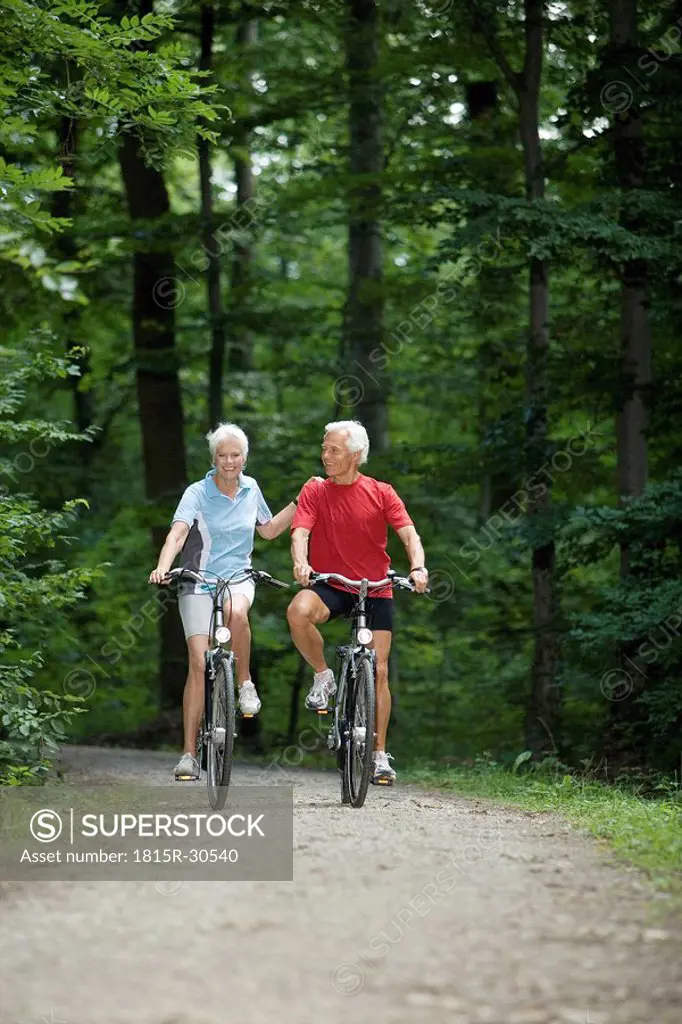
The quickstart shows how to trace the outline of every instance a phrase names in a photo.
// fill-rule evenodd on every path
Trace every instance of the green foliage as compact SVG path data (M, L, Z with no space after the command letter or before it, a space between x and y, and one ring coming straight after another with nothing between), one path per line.
M76 715L85 712L78 697L39 689L27 682L43 669L43 660L38 651L29 656L0 666L0 785L37 785L45 779L51 765L51 759L56 753ZM8 630L0 636L0 654L6 657L20 646Z
M682 555L680 547L682 516L682 478L676 470L664 482L651 484L640 498L630 500L620 509L598 505L577 508L562 534L562 552L572 575L578 575L582 566L592 566L609 558L623 540L628 546L631 572L623 582L593 589L589 606L576 613L567 639L574 665L598 680L601 674L622 667L626 686L617 696L630 695L633 704L641 709L641 721L633 724L633 740L656 743L649 755L649 763L675 763L679 754L679 723L682 718L682 646L678 642L682 628ZM630 663L622 661L623 650Z
M27 470L22 455L35 462L33 443L36 439L48 444L47 450L68 440L89 440L67 430L64 425L33 419L22 422L20 418L29 384L67 376L70 364L51 352L37 350L32 358L3 353L0 381L0 440L17 454L0 460L0 474L4 481L0 498L0 675L0 784L37 784L49 770L50 759L77 714L82 711L80 699L66 692L61 694L32 685L35 677L45 676L46 660L39 648L49 644L54 630L64 619L65 612L85 597L85 590L97 576L96 571L67 566L59 554L73 536L66 532L76 525L79 507L88 505L82 498L68 501L56 511L43 510L35 498L13 489L24 482Z
M521 752L514 761L512 768L512 772L516 773L522 764L528 761L532 758L532 752L527 750Z
M21 0L2 0L6 15L4 23L2 77L3 125L1 139L10 139L18 129L29 143L30 133L38 130L37 117L74 116L97 124L115 117L119 130L134 130L148 143L150 155L160 156L168 142L185 144L197 129L194 119L214 120L218 115L203 98L213 90L202 86L183 65L184 52L173 41L153 52L149 47L174 25L170 14L156 13L113 20L102 13L104 5L83 0L50 0L41 6ZM53 71L55 62L61 62L66 71L61 89L54 86ZM210 139L215 135L201 128Z

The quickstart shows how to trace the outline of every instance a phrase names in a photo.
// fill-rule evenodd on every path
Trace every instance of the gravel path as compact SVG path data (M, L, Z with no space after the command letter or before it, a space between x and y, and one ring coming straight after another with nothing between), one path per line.
M342 1024L480 1024L679 1024L682 1019L681 930L638 872L616 864L600 847L551 815L526 813L403 786L370 792L363 810L341 807L336 774L290 769L295 785L295 883L188 883L167 895L150 882L0 884L0 1021L4 1024L213 1024L239 1020L245 1024ZM65 749L63 764L69 780L135 779L172 785L173 754L74 747ZM240 765L233 776L234 783L258 783L262 770Z

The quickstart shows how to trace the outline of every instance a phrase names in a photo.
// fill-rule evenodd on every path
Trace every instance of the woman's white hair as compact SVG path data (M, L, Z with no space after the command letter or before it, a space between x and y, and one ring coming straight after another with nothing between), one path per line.
M209 447L212 463L215 464L216 451L218 446L224 441L228 439L234 439L240 444L245 463L247 458L249 449L249 444L247 436L243 430L235 424L231 423L220 423L214 431L209 431L206 435Z
M367 432L365 428L359 421L353 420L331 422L325 425L325 434L334 431L344 431L348 433L347 445L348 449L351 453L362 452L358 465L364 464L367 460L370 446Z

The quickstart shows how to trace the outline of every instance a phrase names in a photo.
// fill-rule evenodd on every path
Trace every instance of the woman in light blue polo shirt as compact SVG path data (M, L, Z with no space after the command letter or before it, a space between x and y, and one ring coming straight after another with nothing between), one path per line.
M207 438L214 469L186 489L178 506L156 567L150 575L150 582L161 583L181 550L181 565L227 577L251 565L255 528L263 539L273 539L287 529L293 520L298 497L273 517L255 479L242 473L248 453L248 438L236 424L221 423ZM208 646L212 601L211 588L193 583L183 584L179 597L179 606L188 648L189 668L183 699L184 749L174 775L198 778L199 768L196 758L196 740L203 710L204 692L204 655ZM230 585L232 644L236 659L240 711L253 716L260 710L261 703L251 678L249 664L251 640L248 613L254 599L255 585L250 581Z

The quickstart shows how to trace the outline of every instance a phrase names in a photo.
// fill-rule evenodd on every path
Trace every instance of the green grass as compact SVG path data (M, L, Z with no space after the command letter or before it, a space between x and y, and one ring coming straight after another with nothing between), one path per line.
M526 771L516 774L499 766L484 763L473 768L416 766L401 771L400 780L535 811L550 811L561 815L572 824L605 841L616 854L646 872L658 889L669 892L677 898L682 898L682 791L671 783L660 783L661 794L645 798L631 785L609 785L575 775Z

